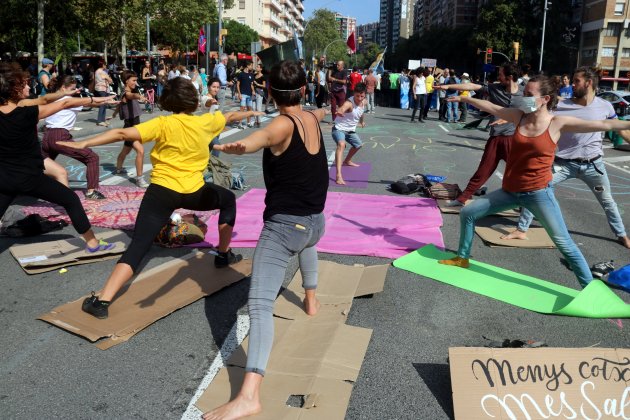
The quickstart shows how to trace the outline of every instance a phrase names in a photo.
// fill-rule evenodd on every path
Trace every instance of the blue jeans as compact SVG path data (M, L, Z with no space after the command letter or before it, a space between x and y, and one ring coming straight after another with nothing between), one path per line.
M474 235L475 221L488 215L518 207L528 208L540 222L556 246L564 256L582 286L586 286L593 278L586 260L570 236L563 219L560 208L555 198L553 188L550 184L547 188L529 192L513 193L500 189L475 200L470 204L462 208L460 215L460 238L458 256L465 258L469 258Z
M447 121L450 122L456 122L458 119L458 106L459 106L458 102L447 102Z
M266 220L254 253L252 277L249 293L248 307L250 319L250 330L246 372L252 372L264 375L272 347L274 333L273 306L284 280L289 258L297 253L303 281L302 285L305 290L317 288L318 263L316 245L324 233L325 223L324 215L321 213L308 216L276 215Z
M106 112L107 106L105 105L101 105L103 106L99 106L97 119L97 123L105 122L106 120ZM108 96L108 92L100 91L96 91L95 94L96 97L104 97Z
M610 227L614 234L618 237L623 237L627 236L623 221L619 212L617 205L612 196L610 184L603 159L600 158L592 163L581 163L557 159L554 163L552 168L553 172L553 178L550 185L555 185L566 180L574 178L582 180L592 191L604 210ZM525 232L529 228L534 216L529 210L523 208L518 224L518 230Z

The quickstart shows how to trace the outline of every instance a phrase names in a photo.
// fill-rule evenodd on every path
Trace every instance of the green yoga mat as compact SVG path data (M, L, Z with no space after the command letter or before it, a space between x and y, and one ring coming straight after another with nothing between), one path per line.
M470 267L466 269L438 264L437 260L451 258L454 254L441 251L433 245L428 245L393 261L393 266L451 285L539 313L592 318L630 318L630 306L622 300L600 280L594 280L584 289L580 291L480 262L470 260Z

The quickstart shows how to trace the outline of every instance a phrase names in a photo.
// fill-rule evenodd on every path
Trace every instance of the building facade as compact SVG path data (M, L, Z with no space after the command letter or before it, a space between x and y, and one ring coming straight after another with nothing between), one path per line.
M630 77L630 15L628 11L629 5L627 0L583 0L581 7L582 22L578 58L578 66L601 66L604 73L603 82L616 90L622 85L627 88Z
M379 44L379 22L374 22L357 26L357 39L361 37L362 43L358 43L358 51L364 51L368 44L371 43Z
M476 0L417 0L414 6L413 15L414 13L413 33L421 35L432 27L442 27L455 28L475 25L480 7L484 1Z
M401 38L408 39L413 33L414 5L414 0L380 0L380 7L379 32L379 45L383 48L387 47L389 52L395 52L397 46Z
M344 40L348 38L352 32L356 32L356 18L344 16L338 13L335 14L335 19L338 26L339 32L341 36Z
M293 38L294 31L301 36L304 31L305 20L303 16L304 8L302 0L235 0L234 8L223 10L223 20L231 19L243 24L247 25L258 32L263 48L283 42Z

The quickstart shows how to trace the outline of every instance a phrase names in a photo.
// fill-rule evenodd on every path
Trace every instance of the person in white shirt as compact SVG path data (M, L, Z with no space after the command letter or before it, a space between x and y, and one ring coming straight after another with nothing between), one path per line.
M84 196L88 199L99 200L107 198L102 193L98 191L99 183L99 156L94 152L87 148L79 150L57 144L58 141L74 141L70 132L74 127L78 113L82 110L82 106L64 109L47 117L45 121L46 130L45 130L42 142L42 153L45 158L49 158L55 160L58 155L64 155L77 160L86 165L87 190ZM68 94L59 99L58 102L67 99L76 92L76 79L72 76L66 76L62 78L59 76L51 81L51 92L59 90Z
M415 116L417 111L419 113L418 118L418 122L424 123L423 116L426 98L427 91L426 86L426 75L428 75L428 69L418 68L415 72L415 76L413 80L412 90L414 95L415 101L415 106L413 110L411 118L411 122L414 122Z
M345 185L341 170L342 165L356 167L360 166L351 160L363 144L356 132L356 126L366 127L363 118L365 105L366 87L364 83L358 83L353 92L353 96L344 102L336 111L337 115L334 121L334 126L332 132L333 139L337 144L335 155L336 169L336 183L340 185ZM345 160L342 160L346 142L352 146Z

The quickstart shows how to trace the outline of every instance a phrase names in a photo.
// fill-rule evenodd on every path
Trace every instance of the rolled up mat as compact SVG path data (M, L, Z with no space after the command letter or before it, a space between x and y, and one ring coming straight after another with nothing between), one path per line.
M467 269L439 264L437 260L452 258L455 254L441 251L432 245L428 245L393 261L394 266L426 277L535 312L558 315L592 318L630 318L630 306L621 299L600 280L593 280L586 288L580 291L470 259L470 265Z

